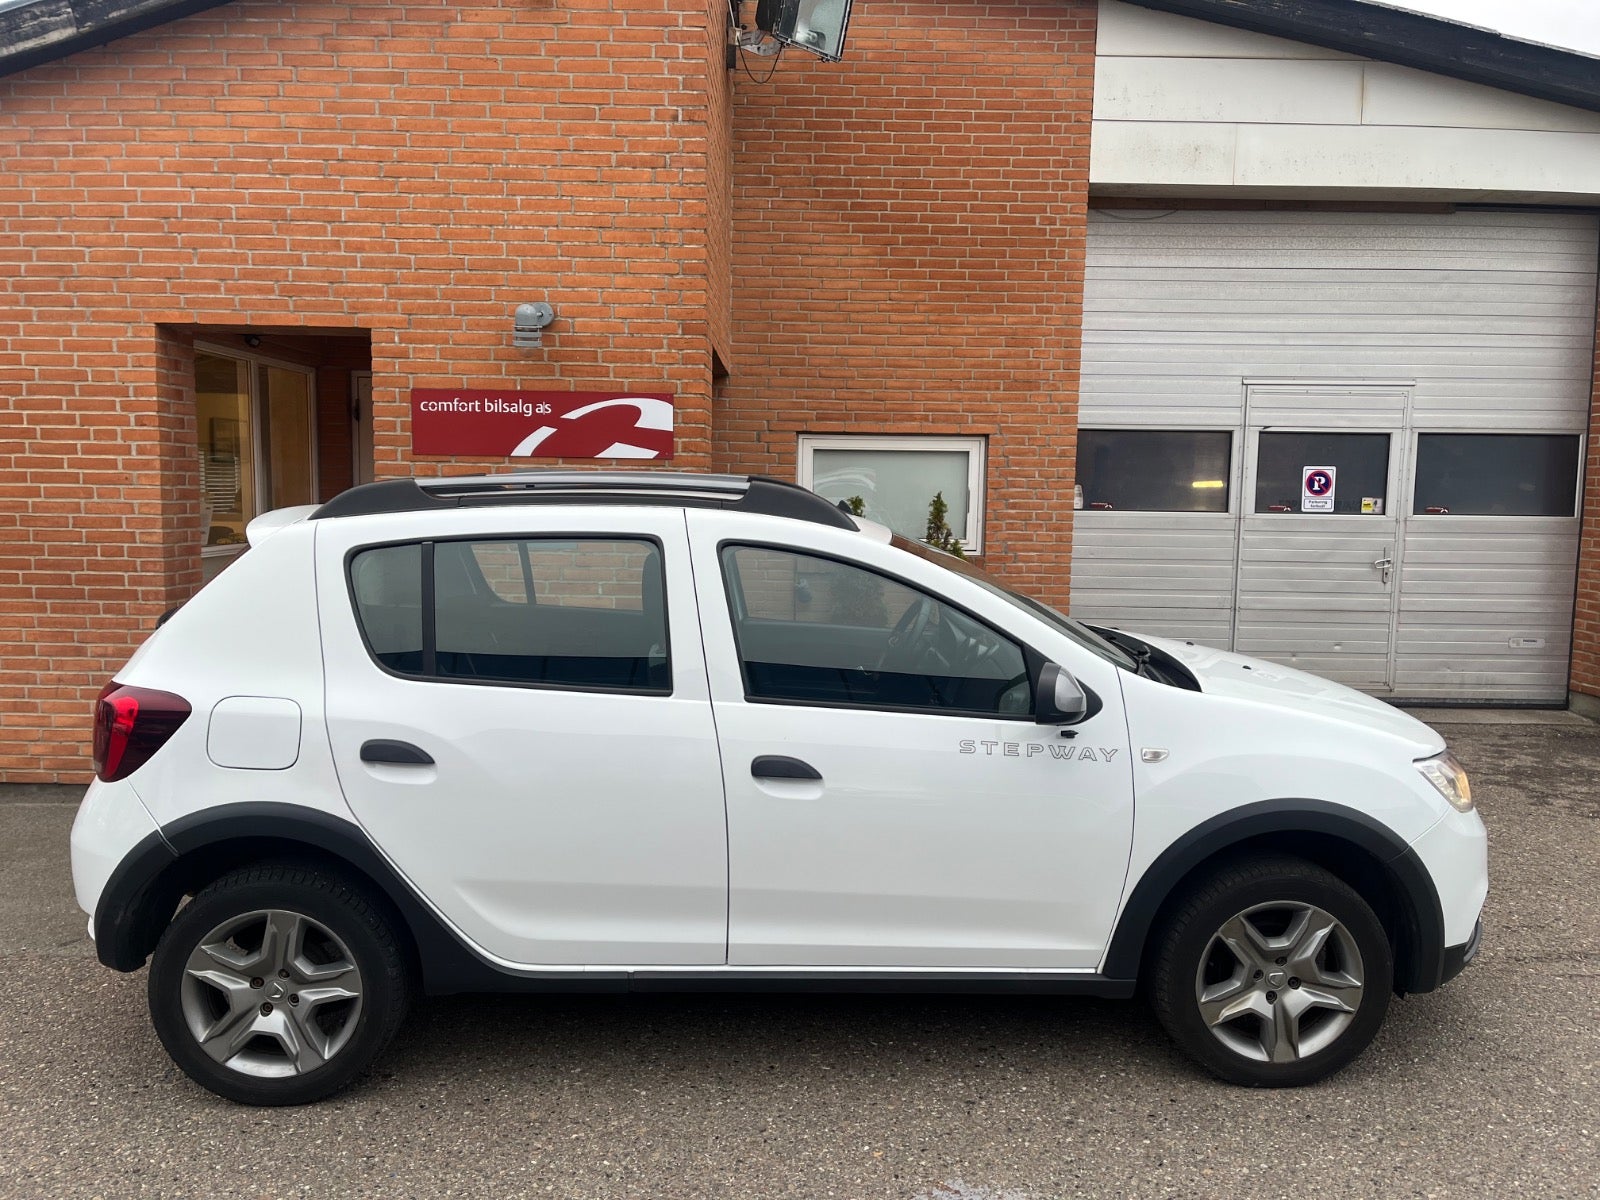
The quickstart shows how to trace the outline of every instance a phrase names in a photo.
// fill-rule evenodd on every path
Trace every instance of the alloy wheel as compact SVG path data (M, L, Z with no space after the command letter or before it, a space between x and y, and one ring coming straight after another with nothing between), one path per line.
M184 1023L204 1054L229 1069L255 1078L280 1078L313 1072L341 1051L356 1031L363 1003L363 978L349 947L328 927L298 912L278 908L254 910L227 919L201 938L184 964L179 1000Z
M1195 976L1194 995L1202 1020L1213 1036L1231 1051L1254 1061L1281 1064L1306 1059L1332 1044L1351 1025L1363 999L1365 975L1362 957L1353 934L1326 910L1301 901L1259 904L1236 914L1217 929L1204 952Z

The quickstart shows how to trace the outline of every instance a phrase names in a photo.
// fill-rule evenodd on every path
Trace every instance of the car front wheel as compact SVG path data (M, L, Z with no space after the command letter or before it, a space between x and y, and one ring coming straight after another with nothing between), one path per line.
M308 867L285 865L246 868L224 877L197 894L166 930L153 957L148 984L150 1011L158 1035L174 1061L197 1083L226 1098L253 1105L290 1105L311 1102L338 1091L369 1066L390 1041L404 1014L408 994L405 960L383 913L363 893L331 875Z
M1180 1047L1222 1079L1250 1086L1301 1086L1325 1078L1355 1058L1372 1041L1386 1013L1393 980L1392 950L1381 921L1358 893L1326 870L1299 859L1274 857L1243 861L1219 870L1181 901L1166 924L1153 960L1152 997L1158 1018Z

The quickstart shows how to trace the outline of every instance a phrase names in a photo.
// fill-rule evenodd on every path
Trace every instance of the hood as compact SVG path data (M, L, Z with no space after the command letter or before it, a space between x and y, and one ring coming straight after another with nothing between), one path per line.
M1348 687L1308 673L1266 661L1182 641L1137 634L1140 639L1175 658L1194 674L1206 694L1262 704L1302 713L1389 735L1413 744L1416 757L1426 757L1444 750L1446 741L1429 726L1389 704Z

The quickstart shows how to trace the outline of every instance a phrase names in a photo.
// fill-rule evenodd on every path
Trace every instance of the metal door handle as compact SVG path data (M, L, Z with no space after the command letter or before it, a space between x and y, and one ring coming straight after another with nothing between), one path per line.
M759 756L751 763L752 778L822 782L822 776L814 767L798 759L784 756Z
M434 765L435 761L426 751L408 742L384 739L373 739L362 744L360 751L360 758L362 762L407 765Z
M1390 578L1390 574L1393 564L1392 558L1386 556L1375 560L1372 564L1373 568L1382 571L1382 582L1387 583Z

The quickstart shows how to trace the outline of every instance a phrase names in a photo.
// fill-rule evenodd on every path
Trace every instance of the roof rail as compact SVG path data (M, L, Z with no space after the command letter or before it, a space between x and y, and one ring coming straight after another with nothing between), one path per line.
M493 475L397 479L361 485L345 491L319 507L308 519L317 519L438 510L451 508L532 504L632 503L716 508L796 519L853 531L859 528L849 515L815 493L789 482L768 477L670 472L537 470Z

